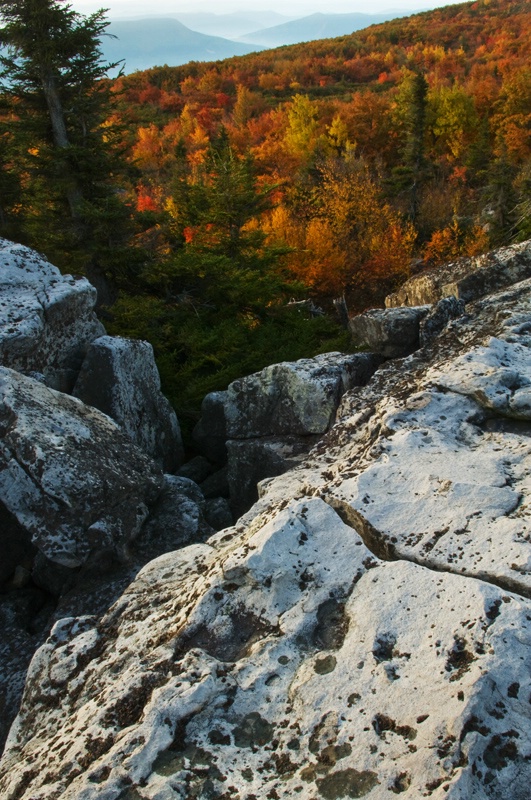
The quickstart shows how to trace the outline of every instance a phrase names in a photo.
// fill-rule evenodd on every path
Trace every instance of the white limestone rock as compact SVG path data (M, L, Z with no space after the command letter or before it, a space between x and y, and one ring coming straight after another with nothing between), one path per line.
M390 793L464 800L473 797L527 800L530 776L531 602L481 581L433 571L405 561L384 563L373 557L358 536L320 499L292 503L268 519L258 519L241 535L223 531L206 543L168 554L147 565L100 624L91 618L60 621L32 662L21 711L9 735L0 773L0 792L8 800L97 800L132 796L146 799L237 796L291 798L390 797Z
M76 399L55 391L10 369L0 367L0 500L31 535L33 543L50 560L68 567L75 567L85 562L89 555L100 550L122 551L137 533L161 487L162 475L151 460L137 449L110 418Z
M29 248L0 239L0 364L28 374L33 372L41 373L49 386L64 391L71 390L88 344L106 332L93 311L96 300L96 291L86 279L63 275L43 257Z
M206 541L160 557L146 566L103 618L62 619L32 661L19 716L12 727L0 768L0 795L8 800L208 800L212 798L334 800L349 797L470 800L528 800L531 775L531 612L529 507L531 426L526 404L531 346L531 280L474 303L420 352L383 366L366 386L355 387L343 396L335 424L299 467L261 484L261 499L236 524Z
M531 551L529 545L530 511L525 500L531 483L531 438L511 432L483 429L484 416L477 403L458 395L432 390L412 394L402 406L387 405L378 418L383 435L373 446L372 458L356 476L346 478L330 489L329 498L378 550L438 569L445 569L485 579L526 595L531 596Z
M102 336L94 341L89 347L72 393L84 402L111 416L131 438L137 446L153 458L167 473L175 470L182 462L184 454L180 430L176 415L167 399L161 394L160 377L154 359L153 348L148 342L120 337Z
M501 416L531 421L531 352L528 344L492 338L486 346L475 348L452 362L449 368L431 370L426 377L443 389L471 397L487 410Z

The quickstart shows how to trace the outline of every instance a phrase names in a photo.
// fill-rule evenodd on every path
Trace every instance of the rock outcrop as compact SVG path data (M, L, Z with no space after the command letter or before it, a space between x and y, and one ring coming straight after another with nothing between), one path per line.
M216 392L206 396L202 408L202 417L194 433L197 444L205 455L214 461L221 461L228 456L228 480L232 505L237 516L247 510L257 498L256 484L263 478L281 474L302 458L315 442L332 425L343 394L351 388L366 383L383 359L370 353L355 354L327 353L309 359L275 364L230 384L226 392Z
M260 484L261 499L231 528L149 562L105 614L63 615L31 662L20 712L10 732L0 768L0 794L8 800L153 800L293 798L335 800L348 797L468 800L528 800L531 777L531 553L528 494L531 483L531 279L460 308L437 338L438 321L423 347L404 359L383 364L367 383L347 390L334 413L335 422L299 466ZM163 504L158 523L167 524Z
M0 618L4 637L0 650L0 747L16 712L29 660L47 633L54 614L103 613L150 558L214 533L203 514L204 497L199 504L188 498L184 485L168 504L168 476L157 504L163 481L162 469L174 469L182 461L182 445L176 416L160 391L160 382L150 345L109 337L93 312L97 292L86 279L63 275L42 256L23 246L0 240ZM87 403L71 397L74 383Z
M472 258L466 258L419 274L406 281L399 291L387 297L385 303L387 309L402 306L419 306L436 303L444 297L453 296L467 303L531 277L531 243L527 241Z
M70 568L82 565L92 553L108 550L121 551L137 535L148 513L148 506L154 502L162 486L162 475L148 457L132 445L131 441L109 417L71 397L50 388L13 370L0 367L0 500L31 536L33 544L51 561Z
M108 336L102 336L90 344L72 393L84 402L111 416L140 448L158 462L165 472L172 472L182 464L184 454L179 425L175 414L169 402L161 393L160 378L154 359L153 348L148 342Z
M28 374L35 373L41 374L48 385L63 392L71 391L89 343L106 332L93 311L96 301L96 291L86 279L63 275L43 257L29 248L0 239L0 364Z
M349 329L355 344L368 348L386 358L396 358L408 355L420 346L420 328L422 321L430 311L430 306L411 307L405 307L386 309L373 309L352 318L349 323Z

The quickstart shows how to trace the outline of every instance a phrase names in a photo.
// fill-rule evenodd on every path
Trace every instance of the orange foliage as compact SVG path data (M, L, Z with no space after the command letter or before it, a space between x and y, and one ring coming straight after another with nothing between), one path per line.
M436 266L455 260L461 257L470 257L485 252L488 248L488 235L482 227L476 226L470 231L463 230L459 225L458 221L454 219L451 224L440 230L435 231L430 240L424 248L422 254L425 261Z

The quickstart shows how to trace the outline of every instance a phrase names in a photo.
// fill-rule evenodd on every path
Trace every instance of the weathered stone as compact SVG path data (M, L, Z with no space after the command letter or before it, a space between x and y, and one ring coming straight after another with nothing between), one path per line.
M465 302L451 296L441 299L424 318L420 321L419 336L419 342L420 346L424 346L438 336L452 320L456 319L463 315L465 311Z
M0 772L0 788L7 800L88 800L118 796L125 786L136 795L153 800L167 797L216 796L232 785L261 798L370 796L382 800L398 789L418 798L427 794L459 800L475 796L527 800L531 768L527 757L531 743L527 698L531 689L531 602L481 581L431 570L405 561L384 563L373 557L359 538L321 499L305 499L258 522L236 540L223 531L209 542L162 556L144 568L116 605L97 626L92 618L60 620L31 663L21 711L10 733Z
M228 498L230 493L228 481L228 469L226 465L219 470L207 477L200 485L201 490L205 498L210 499L221 497Z
M394 794L438 800L527 800L531 778L529 704L531 693L531 570L529 564L529 489L531 485L531 357L531 284L530 280L467 306L467 311L406 359L385 362L368 383L343 394L334 425L295 469L261 482L261 498L237 523L202 542L161 556L144 567L103 617L90 617L64 596L54 630L32 661L21 706L0 765L0 794L8 800L92 800L128 798L163 800L233 796L282 799L368 797L385 800ZM195 503L198 488L185 480L178 489ZM143 534L130 546L133 556ZM89 561L79 572L95 568Z
M228 461L228 481L233 512L237 518L258 499L258 483L265 478L282 474L302 461L318 438L317 436L298 437L294 436L284 437L266 437L255 439L231 440L227 441Z
M45 556L42 552L37 551L32 565L31 574L32 583L38 587L44 590L56 599L71 588L75 583L78 571L53 561Z
M363 536L367 544L382 558L404 558L438 570L447 570L485 580L531 597L531 570L529 564L529 507L526 500L531 482L531 407L528 400L531 375L531 280L468 307L467 313L430 346L396 365L382 367L368 386L346 394L339 412L340 422L314 449L305 467L268 482L253 513L287 495L316 494L325 497Z
M142 563L189 544L206 539L214 531L206 521L202 512L203 495L199 487L191 480L171 475L165 475L163 489L135 544L135 556L142 554Z
M10 369L0 367L0 499L23 527L30 532L34 545L52 561L70 567L81 565L92 552L104 549L121 551L137 533L147 514L147 506L155 501L163 479L151 460L139 451L109 417L75 399L55 391Z
M160 378L154 359L153 348L148 342L117 337L103 336L94 341L89 347L74 388L73 394L84 402L111 416L130 437L137 446L153 458L166 471L171 472L179 466L183 459L183 446L177 418L169 402L160 392Z
M17 713L28 666L36 649L44 641L46 630L46 622L53 609L53 603L48 595L41 590L26 583L21 587L0 593L0 623L2 634L0 638L0 752L1 752L11 724Z
M418 306L426 304L434 304L444 297L453 296L467 303L531 277L531 242L527 241L471 258L463 258L459 260L422 273L411 278L402 286L398 292L387 297L385 303L388 308L402 306Z
M196 483L200 483L216 471L216 467L203 456L196 456L183 464L176 472L177 475L190 479Z
M207 394L202 403L201 410L201 417L193 431L193 438L198 451L210 461L219 466L226 462L227 456L225 443L227 439L226 425L224 408L226 393L218 391Z
M18 566L23 566L30 570L35 553L35 548L28 533L11 513L0 502L0 591L3 590L5 584L10 583Z
M419 334L421 320L428 314L429 306L410 308L373 309L351 318L349 325L351 335L355 343L359 346L365 347L387 358L405 357L419 347Z
M234 519L228 500L221 497L209 499L204 501L203 506L203 511L206 521L216 532L232 526Z
M365 384L380 362L373 354L357 354L327 353L312 358L272 365L259 372L234 382L228 387L224 404L228 439L243 439L263 436L308 435L324 433L334 421L337 408L342 394L353 386Z
M49 386L64 391L71 390L89 343L106 332L93 311L96 299L96 291L86 279L63 275L42 256L26 247L0 239L0 364L28 374L32 372L41 373Z

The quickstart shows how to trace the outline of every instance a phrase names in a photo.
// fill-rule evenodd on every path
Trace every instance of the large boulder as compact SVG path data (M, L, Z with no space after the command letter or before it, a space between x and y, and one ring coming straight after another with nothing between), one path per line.
M201 409L201 416L193 431L193 440L199 452L211 462L218 465L223 465L227 459L226 441L227 437L225 410L226 392L216 391L206 395L202 402Z
M419 347L420 342L419 337L421 320L429 313L429 305L419 307L405 308L373 309L351 318L349 322L349 329L354 342L359 346L364 347L387 358L405 357Z
M202 409L202 417L194 432L195 441L203 453L213 461L221 461L223 453L227 453L230 496L233 510L237 515L248 509L258 496L256 485L259 480L286 472L315 442L317 436L324 433L333 423L342 396L349 388L365 384L381 362L381 358L370 353L356 354L344 354L335 352L293 362L284 362L267 367L261 371L231 383L225 392L216 392L206 396Z
M93 311L96 300L96 291L86 279L63 275L43 257L29 248L0 239L0 364L28 374L39 372L50 387L67 392L72 388L89 343L106 332Z
M127 339L120 337L102 336L90 344L72 393L84 402L111 416L141 449L148 454L168 473L180 466L183 459L183 446L177 418L169 402L160 392L160 377L155 363L152 345L145 341Z
M224 406L227 439L242 439L266 436L303 435L323 434L333 424L337 408L344 392L353 387L365 384L380 362L371 353L357 354L335 353L322 354L310 359L275 364L245 378L233 382L228 388L224 398Z
M55 391L39 382L6 368L0 369L0 500L30 535L33 543L50 561L72 568L83 564L92 553L103 550L123 551L138 532L161 488L162 474L151 460L141 452L109 417L76 399Z
M434 304L444 297L453 296L467 303L531 277L531 242L527 241L496 250L489 253L471 258L464 258L414 276L404 283L398 292L388 296L385 301L386 307L390 308L402 306L420 306L426 304Z

